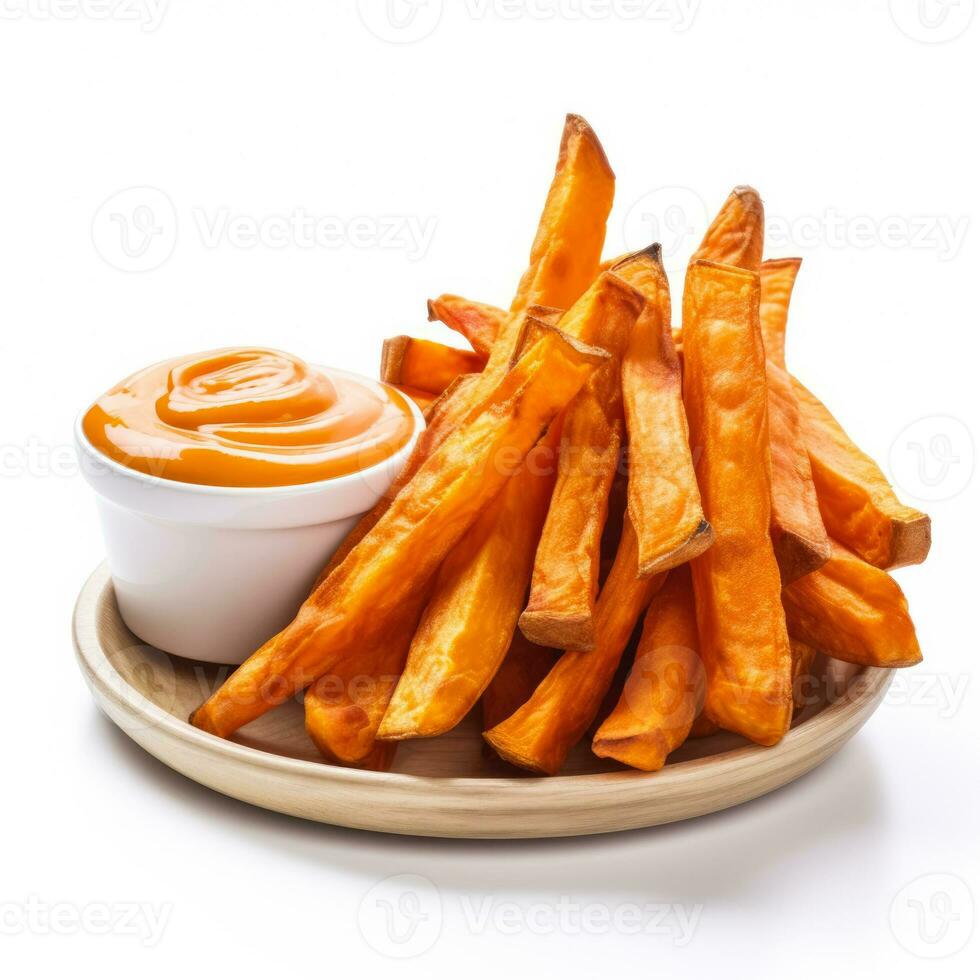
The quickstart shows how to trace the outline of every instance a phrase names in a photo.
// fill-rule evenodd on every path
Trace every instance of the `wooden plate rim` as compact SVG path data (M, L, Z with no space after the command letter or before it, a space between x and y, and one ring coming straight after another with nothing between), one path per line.
M113 666L100 645L96 627L81 628L81 613L98 607L105 591L112 588L108 567L104 562L93 571L78 596L72 618L72 632L76 656L85 677L103 696L181 741L190 742L211 755L229 756L247 764L358 787L423 788L489 791L533 794L545 786L551 791L578 790L604 783L637 784L655 780L696 778L704 768L737 766L764 758L776 763L778 757L790 754L826 734L846 727L841 724L852 715L870 714L887 691L893 670L865 668L850 682L846 695L791 730L776 747L749 745L696 759L672 764L657 773L629 771L544 777L431 777L408 774L365 771L278 755L205 733L140 696ZM105 682L108 674L118 682L115 686Z

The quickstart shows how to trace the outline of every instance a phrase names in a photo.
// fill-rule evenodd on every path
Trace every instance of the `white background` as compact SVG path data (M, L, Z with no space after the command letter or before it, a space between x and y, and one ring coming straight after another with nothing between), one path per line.
M978 431L976 282L980 248L975 101L980 32L972 0L948 7L909 0L791 4L705 0L690 13L674 3L427 1L399 28L381 1L285 4L174 0L164 8L68 0L3 0L0 21L0 317L4 658L0 969L8 976L192 977L197 976L522 976L976 976L980 937L966 938L980 891L978 848L977 536L973 444ZM75 412L134 368L175 353L230 344L266 344L373 374L382 337L406 331L447 339L424 318L424 299L445 290L507 304L527 255L566 111L584 113L602 138L619 179L608 252L660 235L678 267L733 183L756 184L774 221L771 254L805 255L791 317L790 365L830 403L860 443L886 465L906 499L931 511L935 543L927 566L901 571L926 657L850 745L814 774L764 800L683 825L598 838L519 843L472 843L402 839L334 829L262 812L195 786L145 755L96 711L72 661L68 623L75 594L102 554L92 501L66 453ZM426 917L408 948L390 943L363 898L382 878L407 873ZM297 209L312 219L334 219L339 238L306 248L299 236L247 246L221 222L239 216L270 231ZM154 946L120 927L100 935L97 910L143 902L167 921ZM126 255L113 213L128 215L147 204L158 232L143 255ZM627 903L674 905L660 935L634 934ZM435 229L427 245L409 248L370 236L382 219L404 237L414 226ZM94 917L86 930L43 923L30 909L66 908ZM559 920L561 903L590 907L588 927ZM678 915L697 918L683 946ZM920 933L909 901L924 902Z

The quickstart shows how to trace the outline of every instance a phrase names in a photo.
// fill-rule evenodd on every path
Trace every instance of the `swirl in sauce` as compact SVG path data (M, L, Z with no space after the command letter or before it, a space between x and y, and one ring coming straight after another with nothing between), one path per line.
M230 487L271 487L310 483L360 471L391 457L408 441L415 425L413 413L401 393L379 383L373 384L314 367L284 352L258 348L226 348L162 362L139 371L101 396L83 417L83 430L91 445L118 463L153 476L186 483Z

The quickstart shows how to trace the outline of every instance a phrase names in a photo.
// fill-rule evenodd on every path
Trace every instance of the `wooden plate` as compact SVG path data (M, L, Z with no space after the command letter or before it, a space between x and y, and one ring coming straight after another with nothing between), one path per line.
M834 754L872 714L888 688L891 671L852 667L829 660L819 694L778 746L764 749L728 733L690 741L671 757L671 764L658 773L639 773L592 757L586 740L570 758L564 776L540 778L520 773L485 751L475 717L443 737L405 742L399 749L393 773L371 773L324 764L304 734L301 703L291 701L242 729L232 742L193 729L185 719L230 670L173 657L142 643L123 625L105 565L94 571L78 598L72 626L80 666L97 702L112 721L152 755L193 780L225 794L268 809L313 820L355 828L414 835L474 838L523 838L580 835L646 827L702 815L759 797L801 776Z

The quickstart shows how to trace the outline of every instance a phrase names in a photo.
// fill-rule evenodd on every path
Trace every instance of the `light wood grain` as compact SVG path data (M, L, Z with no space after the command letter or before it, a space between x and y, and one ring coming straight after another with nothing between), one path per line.
M828 662L827 697L802 714L779 746L763 749L728 734L690 741L671 757L671 764L658 773L640 773L594 758L584 742L570 759L564 775L545 779L521 774L486 752L474 718L443 737L407 742L400 748L393 773L369 773L322 763L303 731L302 706L290 701L243 729L232 742L196 730L185 719L212 690L229 670L172 657L142 643L128 631L119 616L106 566L95 570L78 598L72 627L79 664L97 702L115 724L151 754L188 777L223 794L272 810L330 824L401 834L473 838L526 838L590 834L652 826L706 814L761 796L801 776L835 753L873 713L888 688L891 672Z

